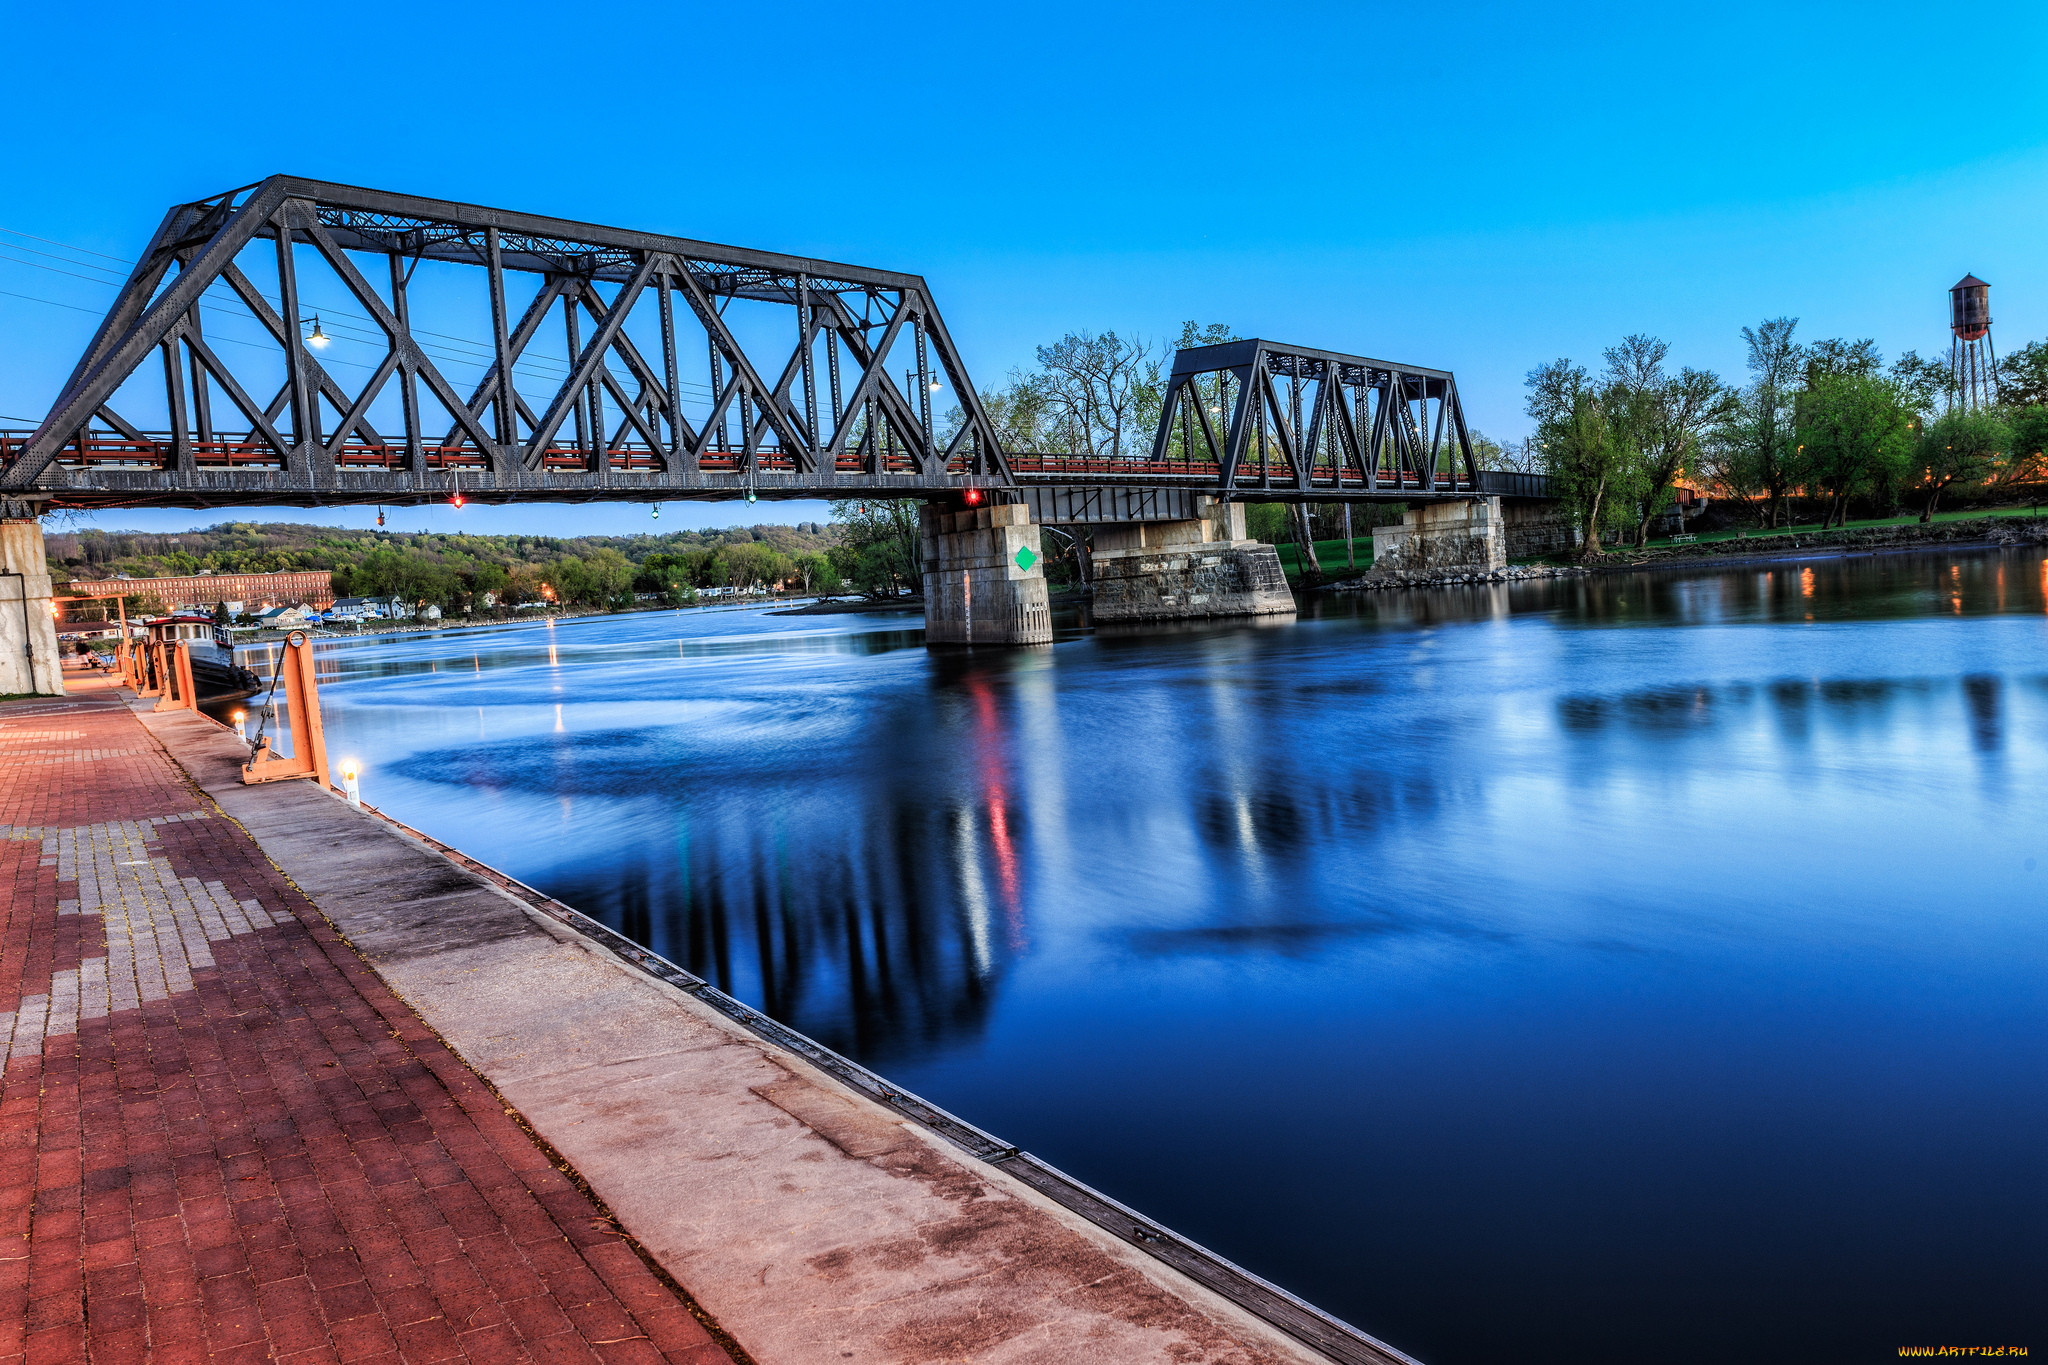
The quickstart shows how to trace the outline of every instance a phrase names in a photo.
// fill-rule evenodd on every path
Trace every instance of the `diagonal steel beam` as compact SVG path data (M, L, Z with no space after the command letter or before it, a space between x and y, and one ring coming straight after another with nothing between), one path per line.
M495 471L500 463L500 453L436 367L428 360L410 335L324 227L317 222L302 226L322 255L391 340L394 351L401 353L398 360L429 386L437 401L463 426Z
M150 303L148 294L168 264L168 258L149 271L139 267L111 312L109 328L119 319L135 319L100 347L100 358L62 395L11 465L0 473L0 489L22 489L38 481L66 444L198 303L199 296L244 245L253 238L284 197L282 182L275 178L256 192L217 230L195 260Z
M547 446L571 411L572 405L580 401L629 311L660 264L658 257L649 256L614 301L576 361L568 379L558 392L533 433L529 442L519 453L519 460L530 473L542 470ZM601 439L602 432L592 432L593 439Z
M744 379L740 394L766 395L771 392L754 368L751 361L725 324L722 317L685 260L676 275L683 287L682 293L717 348L735 369L737 378ZM794 451L806 448L805 441L783 414L775 410L772 404L764 403L763 409L783 448ZM743 433L743 445L750 448L754 445L752 433Z
M221 282L226 283L280 344L284 346L285 328L281 317L240 269L231 263L221 274ZM309 378L317 384L317 391L339 410L346 410L350 400L348 394L315 357L308 354L304 358ZM371 442L381 444L382 440L368 423L364 421L360 428ZM289 387L280 394L280 401L289 400ZM281 408L274 405L268 411L273 418Z
M549 277L528 307L501 349L509 358L507 364L515 367L555 301L562 291L564 282L561 277ZM472 419L480 422L484 409L494 403L499 395L501 369L496 359L473 391L467 407ZM525 418L530 425L536 424L536 418L518 392L516 384L504 384L503 388L511 394L516 416ZM446 448L461 444L463 427L458 423L451 427L442 443ZM512 439L516 441L516 422L511 429Z

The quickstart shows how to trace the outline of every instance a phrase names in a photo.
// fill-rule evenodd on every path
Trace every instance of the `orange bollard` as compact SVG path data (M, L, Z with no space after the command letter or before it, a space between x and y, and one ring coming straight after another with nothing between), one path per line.
M152 642L146 646L139 664L135 690L139 698L160 697L164 694L167 673L162 642Z
M244 766L242 780L246 784L312 776L323 789L331 786L319 709L312 646L304 632L294 631L288 638L279 665L287 697L293 753L289 758L279 756L270 748L267 736L259 738L256 748Z
M196 689L193 677L189 644L182 641L167 647L165 691L158 701L155 711L185 709L198 712Z

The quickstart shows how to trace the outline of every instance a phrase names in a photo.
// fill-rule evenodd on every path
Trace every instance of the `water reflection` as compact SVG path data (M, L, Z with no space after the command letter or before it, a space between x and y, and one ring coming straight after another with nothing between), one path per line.
M353 646L322 653L331 736L368 760L366 797L606 921L750 1002L1432 1361L1855 1359L1957 1334L2026 1340L2048 1200L2035 1146L2048 1110L2048 899L2034 799L2048 776L2048 556L2016 552L1797 563L1316 599L1293 624L1091 634L1067 623L1049 649L926 652L912 618L669 614Z

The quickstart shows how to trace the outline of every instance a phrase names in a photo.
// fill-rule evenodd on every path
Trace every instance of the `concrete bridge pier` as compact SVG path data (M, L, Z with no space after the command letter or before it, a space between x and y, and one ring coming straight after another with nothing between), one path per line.
M921 508L920 524L927 644L1029 645L1050 643L1052 636L1048 589L1044 574L1040 528L1032 522L1028 505L998 504L955 510L929 502Z
M1493 572L1507 567L1507 541L1500 497L1493 496L1409 506L1400 524L1374 527L1372 577L1405 579L1438 577L1445 574Z
M1275 548L1247 537L1243 504L1203 496L1196 499L1197 517L1191 520L1110 522L1093 526L1093 618L1098 624L1293 614L1296 608Z
M34 518L0 518L0 694L37 693L62 696L65 692L58 643L51 606L52 586L48 572L42 528Z

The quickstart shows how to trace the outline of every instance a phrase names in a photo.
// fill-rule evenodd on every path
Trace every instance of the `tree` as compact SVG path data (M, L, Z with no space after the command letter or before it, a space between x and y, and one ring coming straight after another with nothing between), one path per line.
M795 571L790 560L765 543L751 542L727 547L724 556L734 583L747 588L770 587L783 581Z
M1776 527L1791 480L1794 450L1793 400L1802 361L1801 348L1793 341L1798 319L1781 316L1742 330L1750 381L1724 413L1714 437L1716 471L1722 484L1736 497L1764 497L1769 525Z
M834 503L833 523L840 528L843 545L854 553L856 572L845 574L874 595L895 595L899 582L922 586L920 529L916 504L908 499L846 499Z
M1581 525L1584 557L1597 557L1606 498L1621 466L1621 448L1600 395L1590 387L1586 370L1562 358L1531 370L1524 381L1528 392L1526 411L1537 423L1536 440L1548 472L1558 481L1564 501Z
M2028 403L2007 411L2011 432L2010 455L1998 480L2002 486L2037 482L2048 472L2048 404Z
M1924 524L1930 521L1943 492L1954 483L1980 483L1991 475L1999 458L2012 448L2013 431L2003 417L1991 412L1954 409L1925 426L1919 442L1918 461L1923 471L1921 485L1927 496L1920 520Z
M813 552L805 552L793 557L794 572L801 579L805 593L823 592L828 593L837 586L837 579L827 556Z
M583 562L580 558L566 554L547 567L548 579L543 583L544 595L551 590L555 601L565 605L592 603L595 595Z
M607 546L596 549L582 561L582 574L586 599L609 610L615 611L633 601L634 565L619 551Z
M2048 342L2038 341L2025 344L1998 363L1998 400L2003 405L2014 407L2030 405L2048 406Z
M1905 393L1914 412L1924 417L1932 413L1941 400L1952 395L1956 388L1952 367L1947 360L1938 358L1923 358L1914 350L1909 349L1898 357L1891 366L1890 375Z
M1824 377L1834 376L1874 377L1882 370L1882 358L1873 339L1867 338L1852 342L1835 337L1807 345L1799 354L1806 388L1811 389Z
M1083 331L1068 334L1057 343L1035 349L1041 373L1034 378L1048 421L1049 433L1067 452L1106 458L1149 450L1163 393L1162 364L1151 346L1138 337L1124 338L1112 330L1099 334Z
M1675 496L1675 484L1698 456L1704 435L1728 412L1728 393L1716 374L1687 367L1674 377L1663 369L1669 345L1645 334L1634 334L1604 352L1606 401L1627 456L1613 492L1626 492L1636 507L1636 543L1639 548L1647 543L1651 522Z
M1810 487L1823 491L1829 498L1822 529L1845 519L1850 497L1885 480L1902 477L1909 463L1913 448L1911 400L1895 382L1868 372L1821 370L1796 403L1799 465Z

